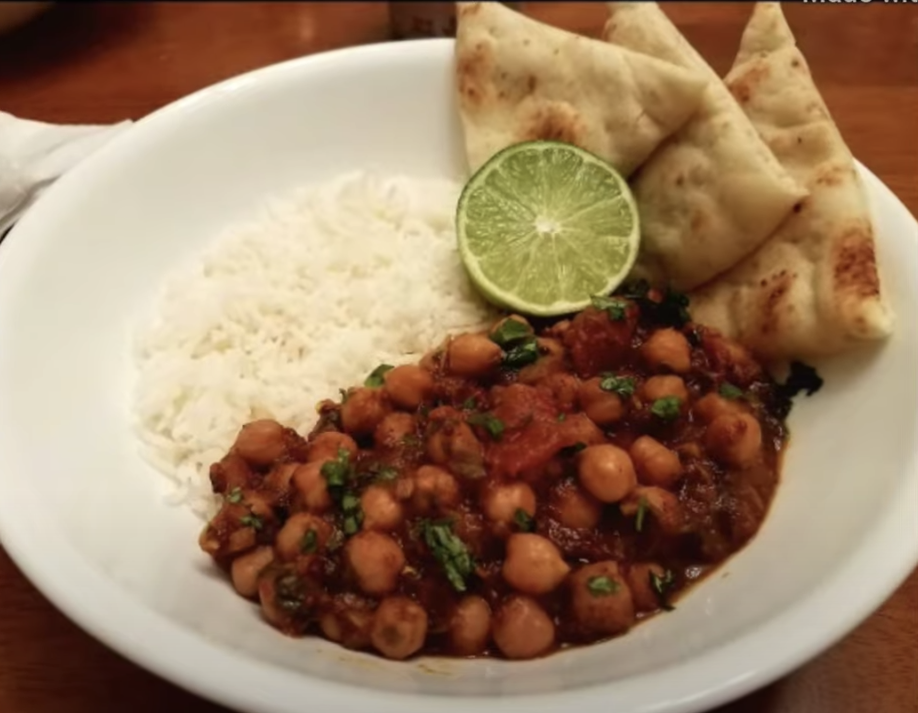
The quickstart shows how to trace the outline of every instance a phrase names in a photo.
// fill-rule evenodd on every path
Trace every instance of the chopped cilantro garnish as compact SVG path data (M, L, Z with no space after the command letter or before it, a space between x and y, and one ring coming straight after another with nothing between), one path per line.
M395 367L391 365L385 364L381 364L372 371L369 376L365 379L364 384L366 387L377 388L384 385L384 375Z
M587 582L587 588L594 597L599 597L608 596L616 593L619 589L618 583L609 577L605 575L590 577Z
M625 319L628 305L627 301L621 298L616 297L596 296L592 296L591 299L592 306L597 309L606 312L610 320L615 321L621 321Z
M462 408L466 410L472 410L477 409L478 405L476 397L473 396L466 399L462 404Z
M483 427L489 434L493 440L499 441L503 434L505 426L501 420L490 414L473 414L466 419L469 424Z
M342 447L338 451L337 457L324 463L321 467L320 472L325 479L329 490L333 497L335 497L335 491L339 491L345 487L349 480L352 474L352 469L350 463L350 455L348 450Z
M566 419L566 414L562 412L563 413L558 414L557 419L556 417L557 422L564 422Z
M263 527L263 522L261 518L253 514L249 514L244 516L240 518L240 523L246 527L250 527L256 530L261 530Z
M652 405L650 410L657 417L667 421L673 420L679 417L681 406L681 398L674 396L667 396L655 400Z
M346 535L354 535L358 530L363 520L363 516L358 496L346 489L354 476L354 470L350 462L350 455L346 448L339 448L337 458L323 464L320 471L325 480L329 494L334 501L341 507L343 518L343 529Z
M537 361L539 357L539 352L537 343L535 338L532 337L512 347L505 352L502 363L505 368L512 369L518 369Z
M466 581L474 571L474 564L470 554L464 542L453 533L451 525L449 521L436 523L430 522L424 522L422 526L424 540L431 553L441 565L448 580L457 591L461 592L466 591L467 587Z
M638 506L635 519L635 528L637 532L642 532L649 504L645 497L641 496L638 502Z
M318 543L318 537L316 532L314 529L310 529L304 535L300 545L301 552L305 554L312 554L316 551Z
M635 378L626 376L622 377L613 375L605 375L601 377L600 388L605 391L615 393L621 396L627 397L633 395L635 390Z
M517 508L514 514L514 522L519 530L522 532L533 532L535 524L533 517L527 512L521 508Z
M343 522L343 530L346 535L353 535L358 532L362 521L362 513L358 512L360 516L357 513L345 515Z
M520 321L512 318L507 318L494 330L489 335L490 339L505 349L515 343L526 339L531 336L532 332L531 328L527 325Z
M718 389L719 394L726 399L733 400L741 399L744 395L743 390L736 386L728 382L723 382Z
M672 611L674 608L668 600L668 595L674 584L674 579L673 574L670 570L666 570L662 576L658 575L651 570L649 575L651 586L662 608L667 611Z
M227 494L226 498L227 502L233 504L237 504L241 502L243 497L242 492L240 487L235 487Z
M346 492L341 499L341 506L343 513L343 529L346 535L353 535L358 531L363 521L363 514L358 496L350 492Z
M398 477L399 473L397 469L391 466L381 466L376 474L376 479L380 481L390 481L395 479Z

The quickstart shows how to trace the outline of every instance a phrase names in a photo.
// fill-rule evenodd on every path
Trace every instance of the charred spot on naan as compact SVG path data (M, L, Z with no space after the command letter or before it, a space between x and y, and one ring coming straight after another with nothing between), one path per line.
M524 135L526 140L548 140L559 141L578 145L585 130L582 118L575 108L566 102L551 102L538 108L528 120Z
M793 305L784 298L791 287L794 277L785 268L760 281L763 288L764 287L760 304L761 318L759 323L761 327L761 334L765 335L777 332L782 320L782 315L793 311Z
M870 225L858 224L846 231L839 243L833 258L833 274L836 288L839 292L851 294L861 298L873 298L879 296L880 289L872 231Z
M487 78L491 68L491 55L484 42L477 42L469 53L464 53L457 58L458 89L462 99L470 104L478 105L482 102L486 93Z
M770 67L766 64L754 64L748 71L736 80L727 86L739 103L744 104L749 102L754 94L758 92L758 86L767 79L770 73Z
M854 170L848 166L837 163L822 166L819 170L814 184L821 186L828 186L832 187L842 185Z

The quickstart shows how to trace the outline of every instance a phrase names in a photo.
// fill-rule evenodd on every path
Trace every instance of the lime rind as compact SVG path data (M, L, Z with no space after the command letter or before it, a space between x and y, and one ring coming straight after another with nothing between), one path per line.
M580 310L589 304L591 295L611 293L629 275L638 254L640 234L638 209L627 183L613 167L591 153L569 144L552 141L535 141L512 145L492 157L467 183L458 202L456 224L460 256L473 283L491 301L500 306L535 316L552 316Z

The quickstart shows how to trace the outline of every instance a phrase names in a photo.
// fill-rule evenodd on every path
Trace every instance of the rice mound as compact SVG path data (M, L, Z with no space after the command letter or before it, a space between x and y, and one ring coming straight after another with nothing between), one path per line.
M134 356L137 372L132 411L144 458L179 486L175 497L205 516L214 503L208 476L209 466L227 452L243 423L260 418L272 418L306 435L316 420L315 404L325 398L338 398L338 389L356 385L380 363L398 364L415 360L449 334L484 327L494 316L494 310L477 295L467 278L456 249L454 213L460 186L452 182L357 173L299 190L288 198L268 203L255 221L225 233L199 257L170 276L134 339Z

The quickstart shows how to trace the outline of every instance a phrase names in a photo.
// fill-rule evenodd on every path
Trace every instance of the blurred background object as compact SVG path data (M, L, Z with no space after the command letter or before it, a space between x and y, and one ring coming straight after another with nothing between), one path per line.
M392 32L394 39L402 39L432 37L455 37L456 27L455 2L389 2L389 9ZM504 2L503 4L517 10L521 9L522 2Z
M51 7L54 2L46 1L36 1L32 2L0 2L0 34L6 32L22 25Z

